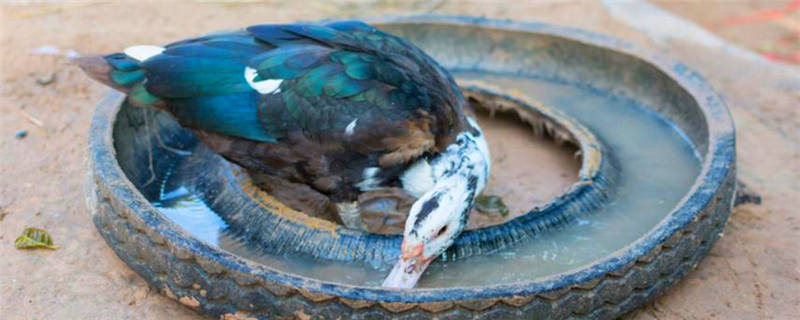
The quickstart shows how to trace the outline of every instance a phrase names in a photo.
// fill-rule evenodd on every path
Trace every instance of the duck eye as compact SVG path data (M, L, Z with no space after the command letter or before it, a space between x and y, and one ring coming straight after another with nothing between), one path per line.
M446 225L444 226L440 229L439 230L436 235L435 237L437 238L442 235L447 231L448 226Z

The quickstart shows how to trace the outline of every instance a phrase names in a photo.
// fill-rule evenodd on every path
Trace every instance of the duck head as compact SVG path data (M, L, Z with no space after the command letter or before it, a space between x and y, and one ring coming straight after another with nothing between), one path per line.
M467 118L469 124L464 132L460 133L452 144L443 152L431 158L418 160L401 177L401 181L407 191L418 196L418 200L412 205L405 226L400 258L384 282L383 287L412 288L430 263L444 252L464 229L476 197L486 185L490 170L490 160L488 148L482 132L473 119Z

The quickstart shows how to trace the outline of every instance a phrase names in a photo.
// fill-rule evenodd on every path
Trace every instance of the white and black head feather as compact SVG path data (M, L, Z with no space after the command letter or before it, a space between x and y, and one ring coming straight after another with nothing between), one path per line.
M425 163L415 163L400 176L403 187L412 194L419 194L419 198L411 209L405 230L406 241L411 245L424 242L425 256L434 256L442 253L465 227L475 198L487 184L491 165L488 148L484 135L473 119L468 119L469 127L464 132L460 133L452 144L441 153L431 158L418 160Z

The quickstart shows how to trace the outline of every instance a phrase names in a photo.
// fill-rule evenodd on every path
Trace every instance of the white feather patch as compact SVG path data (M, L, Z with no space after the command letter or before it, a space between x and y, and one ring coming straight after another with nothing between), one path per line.
M378 167L368 167L364 169L362 173L364 179L369 179L374 177L380 170Z
M460 174L465 175L472 173L478 177L477 192L481 191L485 186L491 170L491 158L485 136L475 121L468 117L468 124L480 134L474 137L471 130L466 130L458 135L456 141L465 140L462 146L455 142L442 152L429 160L421 159L408 168L400 177L404 189L411 194L418 197L432 189L439 183L451 176ZM453 171L455 165L465 160L477 164L473 170L466 170L462 168L462 172Z
M376 167L366 167L362 172L362 181L361 181L355 185L362 191L369 191L378 188L383 181L375 177L380 171L380 168Z
M283 80L281 79L268 79L260 81L254 81L254 80L258 74L256 70L249 67L245 67L244 76L249 86L258 92L262 94L279 93L280 91L279 87Z
M432 168L426 159L420 159L410 166L401 174L400 179L404 190L415 197L419 198L425 193L434 187L435 183L434 174Z
M483 134L473 119L468 119L471 128L460 133L454 142L441 152L428 159L421 159L410 166L400 177L404 189L419 198L411 207L404 229L404 241L411 246L424 243L423 256L434 257L442 253L453 242L458 231L464 227L470 207L474 202L474 197L480 193L486 185L489 175L489 151Z
M356 118L347 125L345 129L345 134L346 136L350 136L353 135L355 127L357 123L358 119Z
M124 54L128 56L141 62L146 60L154 56L162 53L166 49L158 46L148 45L137 45L124 49Z
M429 235L436 234L441 227L452 221L460 221L462 214L469 214L465 211L471 203L473 199L468 199L470 192L468 191L469 179L466 175L460 174L454 174L436 182L435 187L429 192L422 195L412 206L410 210L410 215L404 229L404 234L408 235L411 231L416 228L416 234L421 235ZM416 222L419 218L419 214L424 204L429 201L436 201L437 207L425 217L421 224L409 223L408 221ZM443 247L446 242L438 241L434 239L425 246L426 255L429 251L434 252ZM451 234L456 231L451 229L447 234ZM435 195L436 199L432 200Z

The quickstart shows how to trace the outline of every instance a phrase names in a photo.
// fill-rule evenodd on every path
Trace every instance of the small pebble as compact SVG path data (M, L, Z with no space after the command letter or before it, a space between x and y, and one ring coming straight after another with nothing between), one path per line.
M55 80L55 73L51 72L47 74L40 76L36 78L36 82L40 85L45 86L51 83Z
M25 130L20 130L15 133L15 138L20 139L21 139L25 138L28 134L29 133Z

